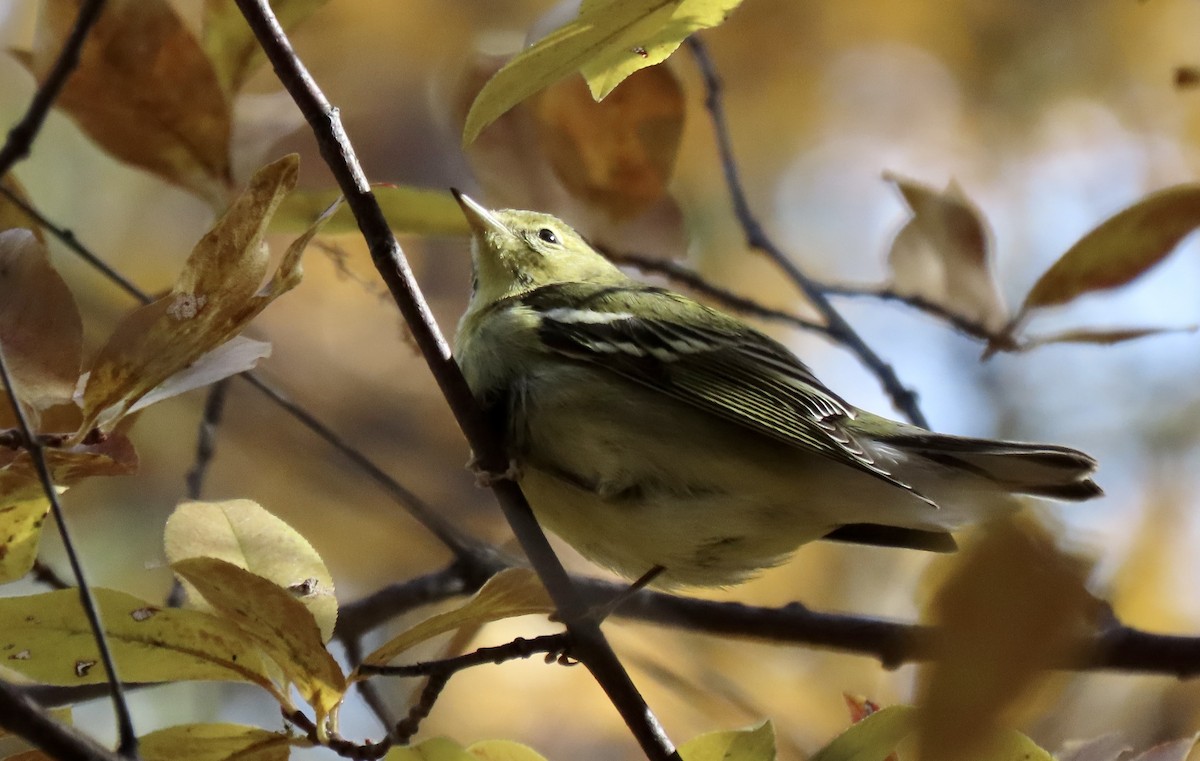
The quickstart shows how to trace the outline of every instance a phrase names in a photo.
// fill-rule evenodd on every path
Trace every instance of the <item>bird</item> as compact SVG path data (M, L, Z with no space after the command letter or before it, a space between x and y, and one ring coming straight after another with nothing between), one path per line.
M471 229L472 294L456 331L454 355L473 394L505 441L515 477L540 523L593 562L628 578L647 578L661 588L733 586L787 559L799 545L820 539L939 552L955 551L954 530L1010 513L1020 506L1019 494L1079 502L1103 493L1092 477L1097 461L1070 447L962 437L934 432L858 409L828 388L785 346L742 321L678 292L630 278L559 218L535 211L489 209L458 190L452 190Z

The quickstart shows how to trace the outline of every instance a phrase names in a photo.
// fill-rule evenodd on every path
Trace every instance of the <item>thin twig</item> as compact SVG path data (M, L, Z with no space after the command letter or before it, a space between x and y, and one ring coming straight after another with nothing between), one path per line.
M17 389L10 374L3 348L0 346L0 382L6 390L19 429L25 440L25 449L29 453L56 522L61 540L77 585L79 598L96 642L102 664L107 671L111 697L117 721L121 756L136 758L138 742L119 676L111 652L96 603L69 530L42 444L35 435L17 396Z
M805 319L786 311L771 308L710 282L690 268L669 260L659 259L629 252L618 252L605 249L601 251L613 262L632 266L642 272L663 275L673 282L683 285L692 291L709 297L729 309L761 319L782 322L810 331L830 335L829 327Z
M827 296L863 297L900 303L926 313L943 321L962 334L989 343L1004 340L1003 336L991 331L983 325L956 313L942 305L919 296L902 294L888 287L872 286L856 286L822 283L817 285Z
M508 458L498 432L489 427L445 341L420 290L411 269L382 212L342 126L338 110L332 106L295 53L267 0L236 0L277 75L309 123L323 157L355 217L376 266L405 319L422 354L484 471L503 474L508 468ZM589 616L564 569L554 553L515 481L496 478L492 486L502 509L517 538L548 591L575 642L577 654L606 693L649 758L656 760L679 756L595 622Z
M0 727L19 735L58 761L127 761L128 755L116 753L100 744L74 727L58 721L42 706L18 687L0 679Z
M0 150L0 177L5 176L15 163L29 155L33 143L41 129L46 117L58 98L68 78L78 65L80 53L88 35L98 20L106 0L86 0L81 5L70 32L54 64L35 93L22 119L10 129L5 144Z
M471 652L448 658L403 665L365 665L359 670L363 673L403 677L434 676L451 676L460 671L482 665L497 665L513 660L526 659L536 654L547 654L548 663L566 658L570 645L569 635L565 632L543 635L529 639L519 637L502 645L479 648Z
M765 253L793 282L826 320L830 337L854 353L879 380L897 408L915 424L927 428L928 424L917 403L916 394L903 385L892 368L871 349L832 305L818 283L809 278L769 237L751 209L741 181L738 166L733 156L732 144L721 98L721 83L714 64L704 44L695 34L686 39L704 79L707 92L706 104L711 116L722 165L736 215L744 231L748 245Z
M209 389L197 434L196 453L192 466L185 477L187 499L192 500L199 500L202 494L204 480L215 453L215 436L222 417L230 380L226 378L212 385Z

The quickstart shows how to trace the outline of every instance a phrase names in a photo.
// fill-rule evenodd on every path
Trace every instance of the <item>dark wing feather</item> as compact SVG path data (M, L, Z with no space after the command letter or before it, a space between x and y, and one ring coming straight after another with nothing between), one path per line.
M571 358L593 362L626 378L789 445L817 453L870 474L928 500L879 466L844 423L855 415L854 409L822 385L807 367L782 345L727 316L668 291L639 284L606 286L572 283L544 286L519 298L541 316L539 336L547 348ZM695 317L705 315L702 324Z

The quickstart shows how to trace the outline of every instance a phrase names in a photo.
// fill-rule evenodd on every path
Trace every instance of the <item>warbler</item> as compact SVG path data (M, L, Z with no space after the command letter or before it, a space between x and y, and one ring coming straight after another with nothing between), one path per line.
M461 192L453 191L472 229L473 293L456 332L455 354L471 390L506 438L516 478L540 522L594 562L634 579L658 569L654 584L664 587L733 585L784 559L800 545L819 538L945 552L956 548L949 531L1018 506L1017 494L1081 501L1102 494L1091 478L1096 460L1072 448L943 435L856 409L821 383L807 366L781 344L739 320L671 290L640 282L624 274L565 223L545 213L487 209Z

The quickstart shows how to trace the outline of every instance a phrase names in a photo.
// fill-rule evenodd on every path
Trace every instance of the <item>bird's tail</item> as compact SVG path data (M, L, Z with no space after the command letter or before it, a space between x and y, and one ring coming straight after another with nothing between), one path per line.
M1072 501L1081 501L1101 495L1103 490L1090 478L1098 463L1083 452L1063 446L989 440L936 434L922 431L918 433L903 432L887 439L886 443L939 464L975 475L993 483L1008 492Z

